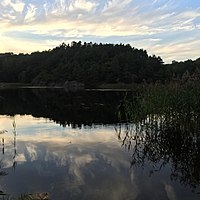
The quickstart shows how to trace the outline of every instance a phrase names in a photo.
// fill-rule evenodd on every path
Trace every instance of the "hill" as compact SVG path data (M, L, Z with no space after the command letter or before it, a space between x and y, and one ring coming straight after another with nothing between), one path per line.
M51 50L40 52L34 52L30 54L20 54L16 55L11 53L0 54L0 82L19 83L27 83L33 85L57 86L62 85L67 81L76 81L84 83L86 87L95 87L101 84L116 83L141 83L145 81L148 83L157 81L162 82L170 81L173 76L182 76L187 69L191 74L198 68L200 68L200 59L193 61L179 62L174 62L170 65L165 65L160 57L155 55L151 56L148 55L146 50L133 48L129 45L119 44L104 44L73 42L70 46L63 43L59 46Z

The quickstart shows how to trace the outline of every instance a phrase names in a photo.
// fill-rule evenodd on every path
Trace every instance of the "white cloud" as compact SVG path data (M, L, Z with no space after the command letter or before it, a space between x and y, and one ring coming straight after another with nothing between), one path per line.
M89 12L96 7L96 3L94 2L89 1L85 0L74 0L74 2L73 0L69 6L69 11L71 11L80 10L78 9L83 10Z
M8 7L9 5L11 9L12 8L14 11L19 12L21 13L23 10L25 5L26 4L22 2L24 1L18 0L14 1L14 2L10 0L3 0L1 3L1 5L4 7Z
M1 4L4 6L7 6L11 4L11 0L2 0Z
M60 16L62 17L63 15L63 18L66 14L67 9L68 5L68 4L69 3L64 0L55 0L54 3L49 3L47 2L43 5L45 10L46 16L51 15Z
M21 12L20 13L24 10L25 3L24 3L21 1L16 1L16 3L11 3L12 8L17 12Z
M16 16L10 13L3 13L2 16L3 18L8 20L9 21L15 20L16 18Z
M178 16L179 18L184 19L193 19L199 17L200 17L200 9L196 9L198 10L187 10L183 12L181 12Z
M119 10L123 10L124 7L128 5L128 4L132 2L132 0L122 0L124 1L118 0L109 0L105 6L104 7L103 12L111 11L112 10L117 10L115 9Z
M155 0L151 3L153 4L156 4L159 0Z
M174 42L170 42L167 44L163 45L162 43L155 45L151 47L147 47L148 50L154 54L160 55L164 60L165 62L170 63L171 63L172 60L182 61L183 60L192 59L196 59L199 57L199 53L200 49L199 50L200 44L200 39L197 40L195 39L191 40L189 40Z
M25 22L27 23L31 22L35 20L36 16L37 7L35 5L31 4L30 3L27 7L27 11L26 15L24 19Z

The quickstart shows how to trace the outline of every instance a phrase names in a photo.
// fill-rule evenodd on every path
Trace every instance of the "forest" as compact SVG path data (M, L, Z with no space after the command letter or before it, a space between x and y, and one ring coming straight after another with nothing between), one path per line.
M128 44L101 44L92 43L72 42L71 45L63 43L59 46L49 50L41 52L35 52L28 54L0 53L0 83L16 83L40 86L62 86L67 81L76 81L84 84L86 88L97 87L102 84L116 84L123 83L127 84L134 83L138 84L143 83L167 83L173 81L198 81L200 78L200 58L194 61L190 60L182 62L172 61L172 64L165 64L160 56L148 55L146 50L135 48Z

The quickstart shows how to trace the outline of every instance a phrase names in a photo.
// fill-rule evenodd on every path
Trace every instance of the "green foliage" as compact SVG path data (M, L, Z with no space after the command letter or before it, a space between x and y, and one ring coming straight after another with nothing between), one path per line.
M165 65L159 56L149 56L145 50L133 48L129 45L119 44L104 44L72 42L71 46L64 43L52 50L40 52L34 52L30 54L21 54L17 55L10 53L0 54L0 82L28 83L34 85L63 85L66 80L70 81L74 80L85 83L86 87L95 87L101 84L120 83L152 83L159 82L164 83L176 80L180 81L186 72L191 76L195 74L200 68L200 58L195 61L189 60L182 62L178 62L174 61L170 64ZM200 72L198 78L200 80Z
M21 54L17 55L11 54L1 54L0 59L0 82L11 82L30 83L34 85L62 85L67 80L74 80L85 83L86 87L94 87L104 83L141 83L144 79L150 82L154 82L158 80L162 81L164 76L164 68L162 60L160 57L153 56L149 56L145 50L140 50L133 48L129 45L117 44L118 45L108 44L95 44L89 43L73 42L71 46L62 43L60 46L48 51L36 52L30 54Z

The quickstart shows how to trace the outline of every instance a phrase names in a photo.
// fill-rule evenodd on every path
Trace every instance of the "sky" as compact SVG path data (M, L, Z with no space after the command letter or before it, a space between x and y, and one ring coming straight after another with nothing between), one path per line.
M0 53L8 52L21 53L30 53L36 51L48 50L54 48L64 42L69 45L73 41L104 43L118 43L129 44L133 47L141 49L146 49L149 55L156 55L161 57L165 63L169 63L173 60L182 61L189 59L197 59L200 55L200 0L0 0Z

